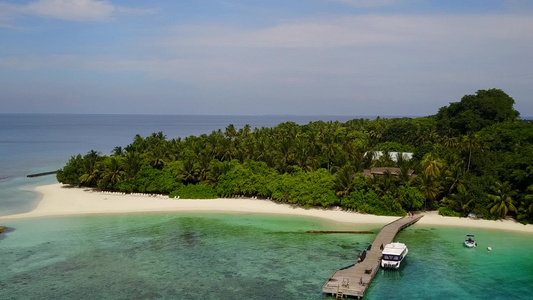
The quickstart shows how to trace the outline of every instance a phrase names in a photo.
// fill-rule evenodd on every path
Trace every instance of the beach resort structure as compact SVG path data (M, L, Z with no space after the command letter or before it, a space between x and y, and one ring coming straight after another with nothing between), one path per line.
M424 215L417 215L417 216L401 218L384 226L380 231L372 243L365 252L361 260L352 265L334 272L322 288L323 293L333 295L338 299L349 297L362 298L365 292L379 268L383 246L392 242L398 232L406 227L411 225L418 221Z
M367 169L363 170L363 176L368 177L373 177L374 175L381 176L385 175L386 172L389 172L391 175L396 176L400 176L402 172L400 168L394 167L377 167L375 168ZM409 169L408 171L407 169L407 175L410 177L414 177L414 171L413 169Z
M412 159L413 153L409 152L392 152L378 151L375 151L371 152L373 155L372 159L374 160L378 160L384 155L388 153L392 161L396 162L398 161L398 157L401 155L404 160L408 160ZM365 157L368 153L369 152L365 152Z

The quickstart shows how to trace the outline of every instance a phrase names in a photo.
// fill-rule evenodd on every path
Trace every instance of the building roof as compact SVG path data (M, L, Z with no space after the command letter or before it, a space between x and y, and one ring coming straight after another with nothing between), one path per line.
M401 153L404 160L408 160L412 159L413 153L407 152L388 152L391 158L394 162L397 162L398 155ZM379 158L385 154L385 152L383 151L373 151L373 158L374 160L378 160ZM365 155L366 157L366 154L369 152L366 152Z
M401 169L396 167L375 167L377 168L365 169L363 172L363 176L367 177L371 177L374 175L384 175L387 171L391 173L391 175L398 176L401 174ZM408 173L409 176L413 176L414 170L409 168Z
M397 255L399 255L407 248L405 244L401 243L389 243L391 244L387 244L382 252L382 254Z

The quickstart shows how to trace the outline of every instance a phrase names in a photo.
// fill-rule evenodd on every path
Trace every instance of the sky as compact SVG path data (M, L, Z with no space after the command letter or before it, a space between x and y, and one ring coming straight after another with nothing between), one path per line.
M482 89L498 88L510 95L522 117L533 117L533 1L524 0L186 0L0 0L0 113L180 114L223 115L296 115L423 116L435 114L440 108Z

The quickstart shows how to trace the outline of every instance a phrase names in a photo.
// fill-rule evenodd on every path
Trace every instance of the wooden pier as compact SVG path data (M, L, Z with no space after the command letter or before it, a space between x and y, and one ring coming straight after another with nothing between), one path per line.
M406 227L412 225L424 216L422 215L401 218L384 226L380 231L367 251L364 260L351 266L335 271L322 288L323 293L332 295L339 299L350 297L362 298L366 290L369 286L380 265L382 251L380 247L392 242L398 232ZM362 278L362 284L359 283Z

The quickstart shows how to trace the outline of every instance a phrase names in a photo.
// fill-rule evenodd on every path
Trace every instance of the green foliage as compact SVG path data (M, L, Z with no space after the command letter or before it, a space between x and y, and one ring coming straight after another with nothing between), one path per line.
M179 197L181 199L213 199L218 198L217 192L215 188L211 186L205 184L199 183L201 184L196 184L184 185L177 189L171 192L169 196L171 198L175 198Z
M472 131L476 132L484 128L492 125L498 123L517 120L519 113L513 108L514 100L500 89L492 89L488 90L478 90L475 95L465 95L460 102L453 102L447 107L440 108L436 117L439 130L444 133L450 132L454 135L462 135Z
M481 143L486 145L487 149L494 151L513 151L517 147L523 147L533 145L533 122L516 121L516 122L497 123L480 131L478 135Z
M362 212L384 215L404 215L406 210L438 209L445 215L465 215L471 212L489 218L512 216L523 222L531 222L533 218L533 199L528 187L533 186L533 123L516 121L518 114L513 108L514 100L500 90L493 89L466 96L460 101L440 109L437 115L419 118L367 119L354 119L345 123L316 121L301 126L293 122L282 123L272 128L236 128L233 124L209 134L168 140L162 132L154 133L144 138L137 134L130 145L114 147L110 156L104 156L93 150L84 155L73 156L57 174L58 181L66 184L127 192L160 193L187 198L205 198L241 196L262 197L306 207L322 207L337 206ZM376 160L371 157L372 151L397 152L413 152L413 160L394 162L385 155ZM400 174L386 173L370 177L362 170L381 166L400 167ZM497 193L492 187L502 181L509 188L508 199ZM410 176L411 170L415 170L415 176Z
M517 213L517 210L515 206L515 201L514 197L517 195L517 191L512 189L511 183L507 181L503 183L496 181L494 185L491 188L491 192L487 195L493 202L488 206L490 209L490 213L497 214L502 218L506 217L509 212Z
M364 213L379 215L404 216L405 212L397 201L388 194L381 198L372 190L367 191L361 190L357 190L342 199L341 205L346 208L355 210L359 212Z
M289 203L299 204L305 207L318 206L326 207L335 205L339 202L333 190L333 176L326 169L320 169L316 172L304 172L300 171L291 176L290 182Z
M250 161L242 165L236 161L227 172L219 176L217 190L219 195L225 197L233 195L240 195L251 196L255 195L264 196L270 196L270 192L266 187L269 176L272 172L264 162L258 162Z
M517 189L524 191L529 186L533 184L533 145L522 147L517 147L514 151L506 153L504 160L501 163L499 170L500 175L503 180L512 182Z
M76 156L72 156L65 166L61 169L57 171L56 177L58 182L65 184L74 185L80 185L80 178L83 174L83 159L80 153Z
M438 211L440 215L444 216L461 217L461 213L459 212L457 212L450 208L446 206L442 206L444 207L439 207Z
M162 170L152 168L148 166L144 166L134 179L133 178L132 183L136 188L133 190L144 193L163 193L167 194L181 187L183 184L175 180L175 174L173 173L171 168L165 168Z
M432 151L434 147L434 145L427 143L416 148L413 153L413 158L414 160L419 162L422 161L423 157Z
M397 191L398 199L401 205L404 210L413 211L420 210L423 206L426 198L424 194L417 188L408 185L406 186L400 186Z
M387 141L389 142L384 142L377 145L378 146L374 147L380 151L393 152L414 152L415 148L415 147L409 145L405 145L397 142L393 142Z

